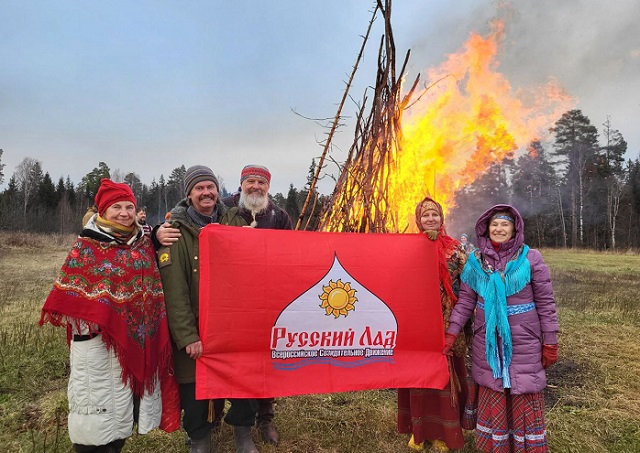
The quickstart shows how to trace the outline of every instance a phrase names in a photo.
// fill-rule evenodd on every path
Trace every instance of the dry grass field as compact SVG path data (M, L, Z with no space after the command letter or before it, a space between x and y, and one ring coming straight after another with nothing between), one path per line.
M627 453L640 452L640 280L640 255L557 250L543 250L543 255L552 270L562 332L559 362L549 370L549 387L546 393L548 427L551 451L564 453L611 452ZM66 429L66 381L68 357L64 330L47 326L38 328L39 311L61 264L75 238L68 236L38 236L0 232L0 452L71 452ZM285 398L278 399L276 420L283 440L277 448L258 443L261 452L305 453L312 452L408 452L407 438L395 432L395 391L383 390ZM127 441L124 452L186 452L183 432L168 434L158 431L146 436L135 435ZM217 435L218 453L234 452L231 428L223 426ZM464 453L474 452L472 432L468 432Z

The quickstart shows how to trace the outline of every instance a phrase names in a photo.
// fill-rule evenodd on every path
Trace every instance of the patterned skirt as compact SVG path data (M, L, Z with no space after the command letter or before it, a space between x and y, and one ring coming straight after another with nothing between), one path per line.
M497 392L486 387L479 386L478 410L476 432L476 448L482 452L501 453L544 453L548 452L544 415L544 397L542 392L513 395L507 390L503 392Z
M461 425L461 421L468 394L466 369L463 357L453 357L454 369L461 387L457 394L456 403L452 406L451 389L450 383L443 390L427 389L398 389L398 432L412 434L416 445L428 441L441 440L445 442L450 449L458 449L463 447L464 439Z

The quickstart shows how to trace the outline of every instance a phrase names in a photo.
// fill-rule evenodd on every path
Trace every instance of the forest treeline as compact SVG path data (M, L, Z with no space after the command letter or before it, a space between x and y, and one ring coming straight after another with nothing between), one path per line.
M614 129L608 118L600 132L580 110L569 110L552 127L553 141L546 145L536 140L529 144L525 153L515 158L516 149L502 161L492 163L479 179L456 193L456 205L447 215L447 227L457 234L461 232L473 233L473 226L480 213L490 206L499 203L511 203L519 209L526 222L526 241L534 247L579 247L603 250L640 248L640 158L625 160L627 144L620 132ZM7 188L0 194L0 229L39 232L73 233L79 231L82 215L91 204L101 178L106 177L125 182L131 186L140 205L146 207L149 223L159 223L165 215L183 196L184 165L173 169L168 177L161 175L149 184L143 183L135 172L126 173L110 169L103 161L76 183L62 176L55 182L36 159L25 157L8 180ZM315 171L315 162L311 162L306 187L298 189L291 185L287 194L272 194L275 202L288 211L295 223L305 200ZM0 184L4 179L4 166L0 149ZM221 196L229 195L228 188L221 186Z

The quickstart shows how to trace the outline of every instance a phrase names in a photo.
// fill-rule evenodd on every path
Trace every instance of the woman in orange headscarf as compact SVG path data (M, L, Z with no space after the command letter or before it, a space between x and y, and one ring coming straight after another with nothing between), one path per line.
M466 342L463 334L457 340L449 362L450 382L443 390L427 389L398 389L398 429L400 433L412 434L409 444L410 448L419 451L425 451L425 441L433 445L433 451L442 452L462 448L464 444L462 426L465 404L468 396L467 375L465 364ZM444 215L441 205L430 197L426 197L416 206L416 222L420 231L437 244L438 264L441 306L445 332L449 325L449 318L457 297L460 282L459 278L467 258L466 254L457 240L447 235L444 226Z

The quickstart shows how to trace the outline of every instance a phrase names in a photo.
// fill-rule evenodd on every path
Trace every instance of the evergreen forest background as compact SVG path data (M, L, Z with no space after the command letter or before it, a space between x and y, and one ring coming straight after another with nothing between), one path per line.
M447 213L446 224L449 234L456 236L466 231L473 240L475 221L483 211L494 204L508 203L517 207L525 219L525 240L534 247L588 248L598 250L624 250L640 248L640 157L626 160L627 144L620 132L613 127L608 119L599 129L579 110L569 110L554 124L551 142L534 141L516 158L516 149L504 160L492 163L482 177L457 192L455 206ZM46 233L79 233L82 216L93 203L93 198L102 178L106 177L131 185L140 206L146 206L148 222L153 225L161 222L166 214L183 196L184 165L174 168L166 177L163 173L149 183L143 182L135 171L111 169L102 161L77 183L61 175L55 181L37 159L25 157L10 176L1 160L4 151L0 148L0 185L8 178L7 188L0 193L0 230ZM274 202L286 210L295 224L308 193L317 164L312 160L305 188L297 188L290 184L288 194L276 193L271 195ZM227 196L237 187L228 188L221 185L221 197ZM313 229L320 211L315 211L309 227ZM326 203L331 196L315 194Z

